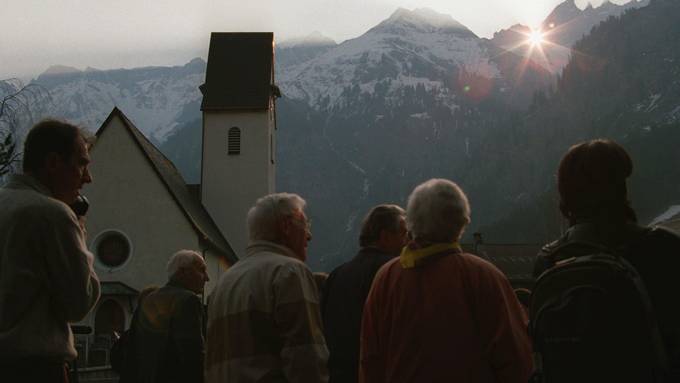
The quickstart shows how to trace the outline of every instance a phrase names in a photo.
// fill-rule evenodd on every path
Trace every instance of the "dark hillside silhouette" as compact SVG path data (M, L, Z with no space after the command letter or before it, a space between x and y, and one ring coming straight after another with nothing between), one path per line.
M558 81L555 93L543 99L538 98L518 128L526 139L512 144L523 146L509 166L513 169L498 177L514 177L518 174L531 174L536 183L526 191L533 195L522 206L496 224L482 228L489 239L501 241L543 242L558 234L561 228L553 175L560 156L571 144L591 138L605 137L617 140L629 151L636 164L630 186L630 197L642 224L660 214L670 205L680 203L680 153L677 149L680 140L680 2L657 0L646 7L629 11L619 18L611 18L593 29L592 33L581 40L574 46L571 60Z

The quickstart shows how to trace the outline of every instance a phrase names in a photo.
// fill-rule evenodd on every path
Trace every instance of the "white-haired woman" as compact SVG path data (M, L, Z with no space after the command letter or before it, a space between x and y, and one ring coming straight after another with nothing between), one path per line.
M431 179L415 188L408 200L407 225L413 239L397 258L385 264L377 274L365 305L362 324L360 374L360 382L435 382L442 381L481 382L526 382L532 369L530 343L526 331L526 317L507 278L492 264L476 256L464 253L458 242L470 219L470 207L466 196L455 183L444 179Z

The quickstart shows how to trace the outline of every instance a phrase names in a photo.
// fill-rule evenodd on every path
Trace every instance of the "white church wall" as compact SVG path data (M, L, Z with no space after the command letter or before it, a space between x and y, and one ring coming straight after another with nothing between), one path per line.
M219 279L223 273L227 270L229 266L226 262L223 257L218 256L216 252L212 250L206 250L204 254L205 254L206 265L210 279L206 284L204 289L205 295L204 303L207 303L207 298L215 287Z
M163 285L167 282L166 265L169 258L178 249L199 249L197 236L183 214L141 150L127 131L118 117L114 117L109 127L103 131L91 152L92 162L90 169L94 181L84 189L84 194L90 199L91 209L87 216L88 243L93 252L97 253L95 240L102 239L103 233L117 231L129 239L131 250L130 259L119 267L107 267L98 260L95 265L96 271L102 281L119 281L139 290L149 285Z
M274 191L274 166L272 162L273 132L269 111L253 112L230 112L226 111L216 112L204 112L203 120L202 202L239 257L244 256L247 243L246 215L248 210L257 199ZM238 127L241 132L241 149L238 155L228 155L228 130L233 127Z

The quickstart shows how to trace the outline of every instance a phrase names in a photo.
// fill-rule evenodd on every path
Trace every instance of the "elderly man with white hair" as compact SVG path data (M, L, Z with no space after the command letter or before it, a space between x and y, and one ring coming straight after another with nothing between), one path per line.
M526 316L519 303L507 278L492 264L478 257L463 252L458 242L470 219L470 209L466 195L455 183L444 179L432 179L416 187L409 198L407 209L407 225L413 239L403 250L399 257L385 264L377 273L365 305L362 322L359 382L399 382L526 382L532 369L530 342L526 330Z
M126 361L121 374L121 382L142 382L146 383L167 382L203 382L204 343L204 308L199 296L202 292L205 284L209 280L205 261L199 253L191 250L180 250L171 257L167 265L168 281L166 285L150 293L140 301L133 318L132 331L132 344L133 354L131 360Z
M311 237L308 220L304 212L305 201L296 194L278 193L260 198L250 210L247 217L250 243L244 257L221 276L211 296L208 313L208 332L206 352L206 381L214 383L223 382L237 383L254 382L303 382L307 383L328 382L326 365L328 354L321 327L318 293L313 275L304 262L307 257L307 244Z

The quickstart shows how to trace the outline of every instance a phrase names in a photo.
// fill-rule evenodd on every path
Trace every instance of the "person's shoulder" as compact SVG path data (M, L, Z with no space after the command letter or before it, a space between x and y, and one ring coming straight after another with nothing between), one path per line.
M333 270L331 274L338 276L359 277L357 276L368 274L372 276L386 263L398 257L391 256L388 254L375 250L363 248L352 259L340 265Z
M296 268L301 266L306 267L303 262L291 257L272 251L262 251L248 255L233 266L227 272L231 270L241 272L264 272L265 270L278 269L284 267L292 267Z
M381 251L377 251L372 251L368 253L369 256L365 258L368 264L373 268L378 269L388 262L394 259L399 257L397 256L391 255Z
M270 269L276 279L286 279L291 277L300 278L308 278L313 281L313 273L305 263L295 258L278 254L274 254L271 258L266 260L267 266L261 270Z
M149 294L145 299L145 301L152 302L152 306L156 301L178 302L182 306L189 304L200 305L201 301L199 296L193 292L183 287L172 285L166 285Z
M42 222L62 223L70 221L77 221L75 215L68 205L56 199L39 193L34 191L26 191L24 197L23 203L18 204L16 212L17 217L22 217L26 219L38 219Z
M375 275L375 279L383 278L391 273L399 272L403 269L400 262L400 257L396 257L391 259L379 267Z

